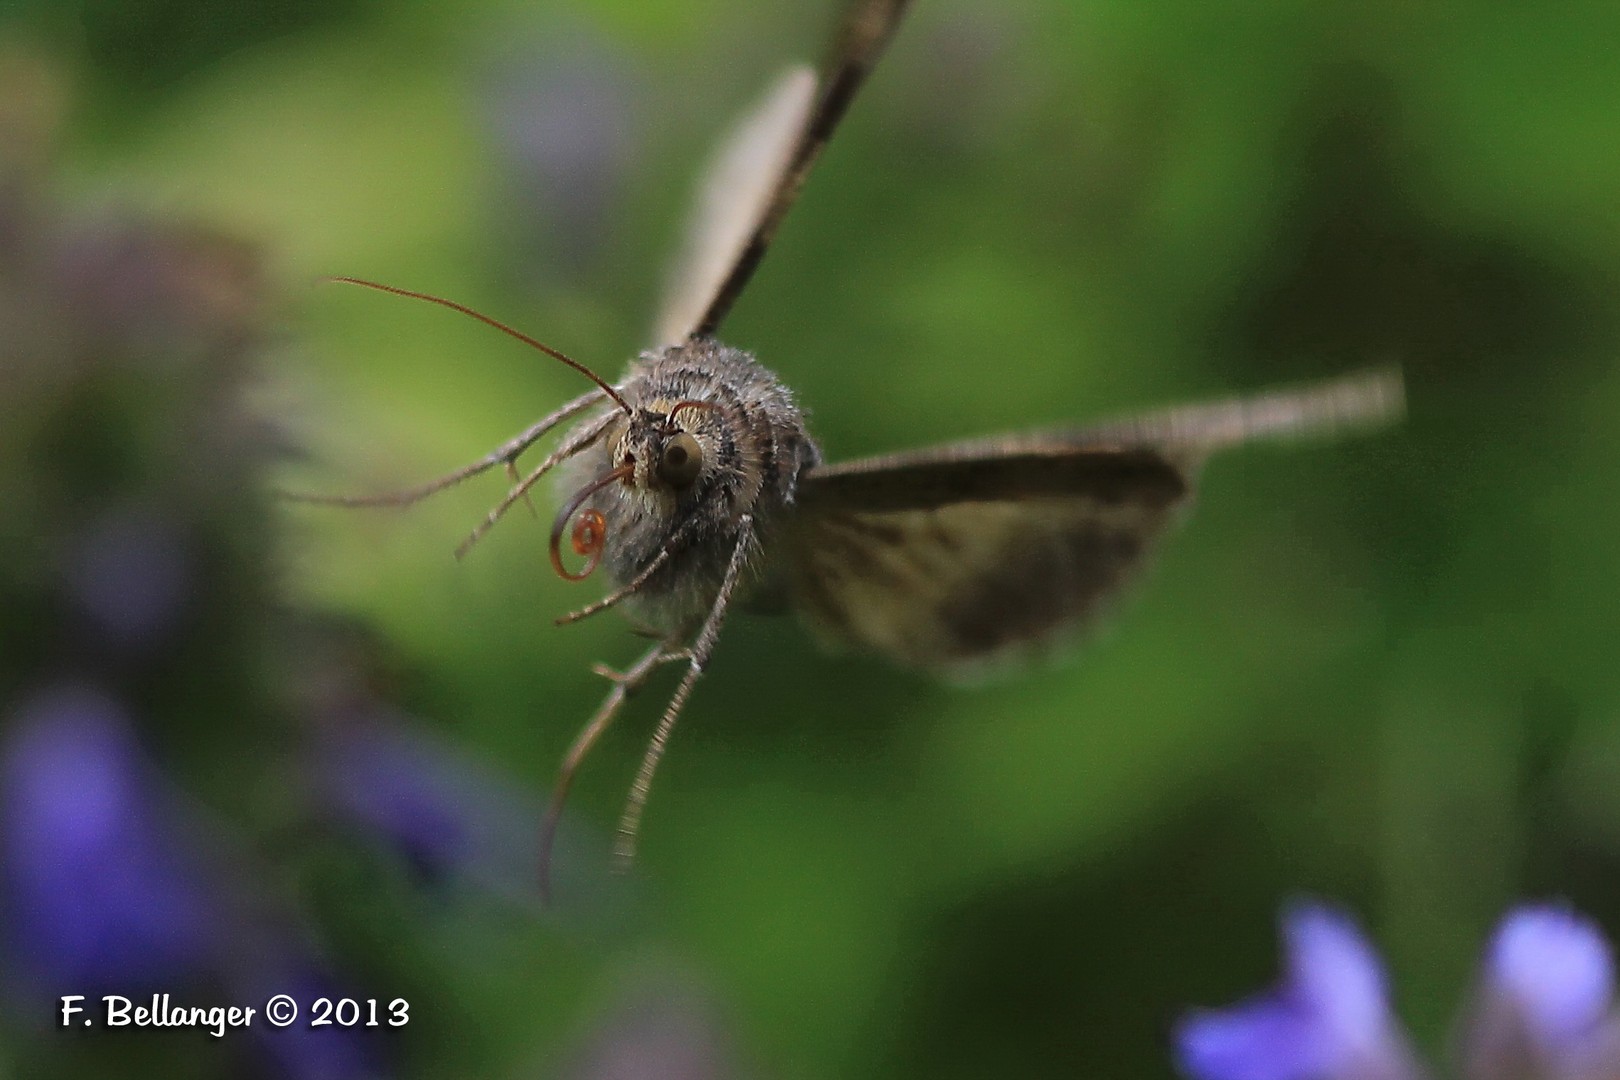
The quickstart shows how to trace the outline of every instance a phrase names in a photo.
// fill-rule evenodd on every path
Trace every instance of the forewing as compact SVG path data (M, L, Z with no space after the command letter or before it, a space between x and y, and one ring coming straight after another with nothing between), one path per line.
M850 0L822 80L799 70L790 71L740 127L713 164L704 185L686 256L680 262L671 297L657 323L657 344L674 345L693 335L713 336L763 258L783 219L794 203L809 172L898 25L910 0ZM690 279L683 278L689 263L695 271Z
M807 65L785 70L754 109L747 113L713 158L703 176L685 242L669 273L665 299L654 330L654 347L678 345L696 329L772 201L808 119L818 86L815 74Z
M1039 644L1088 619L1133 575L1191 490L1189 479L1175 462L1149 449L1070 451L1062 458L1019 454L931 467L914 462L831 477L824 486L810 473L802 489L802 512L789 544L791 596L798 610L829 640L883 654L907 665L939 669L964 669ZM964 471L970 482L955 496L946 494Z
M1253 439L1308 436L1390 421L1401 413L1402 395L1398 371L1367 372L1311 387L1176 409L1084 429L983 439L813 469L800 480L798 520L787 543L790 596L812 625L831 641L874 651L915 667L968 670L1041 643L1089 621L1134 576L1190 494L1197 468L1213 449Z

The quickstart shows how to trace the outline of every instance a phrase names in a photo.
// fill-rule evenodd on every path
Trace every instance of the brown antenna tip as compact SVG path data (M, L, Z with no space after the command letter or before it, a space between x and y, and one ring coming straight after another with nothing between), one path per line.
M586 366L554 348L494 318L460 303L435 295L406 289L356 277L335 275L317 279L322 283L340 283L354 285L390 294L437 304L475 319L512 337L582 373L602 389L628 416L633 412L620 394L607 382Z

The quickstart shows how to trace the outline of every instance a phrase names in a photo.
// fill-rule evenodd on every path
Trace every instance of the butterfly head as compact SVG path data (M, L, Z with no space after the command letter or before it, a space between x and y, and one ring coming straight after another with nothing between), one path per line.
M622 426L613 446L612 459L615 468L630 467L633 487L678 498L695 487L708 466L711 455L706 452L706 444L712 439L703 422L716 409L712 401L682 400L663 408L640 408L630 420Z
M609 470L586 483L563 503L554 522L550 542L551 563L560 577L579 581L593 573L607 544L626 540L622 533L668 532L680 505L698 496L705 474L714 471L713 434L704 429L703 420L716 411L713 402L683 399L662 408L636 408L606 436ZM582 570L569 571L562 562L561 543L566 532L574 552L587 560ZM598 492L611 497L597 500Z

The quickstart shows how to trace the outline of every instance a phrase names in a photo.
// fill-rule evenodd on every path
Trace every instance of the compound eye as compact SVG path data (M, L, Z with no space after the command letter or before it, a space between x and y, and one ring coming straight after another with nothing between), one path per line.
M685 432L679 432L664 443L657 469L659 478L674 488L683 489L690 486L699 476L703 463L703 454L701 446L695 437Z

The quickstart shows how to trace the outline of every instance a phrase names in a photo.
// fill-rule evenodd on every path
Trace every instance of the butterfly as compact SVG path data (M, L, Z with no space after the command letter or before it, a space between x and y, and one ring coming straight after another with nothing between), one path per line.
M562 807L582 762L632 694L665 664L682 670L648 745L619 822L615 852L621 866L630 863L655 772L734 604L797 612L822 640L948 675L970 672L1042 646L1092 621L1144 565L1154 544L1187 505L1201 463L1216 449L1254 439L1329 432L1392 421L1403 409L1399 372L1373 370L1304 388L1166 410L1150 416L1068 430L1018 433L840 463L825 462L791 390L748 352L720 343L715 336L756 269L812 167L900 23L909 0L851 0L824 70L793 66L781 76L723 144L700 187L698 206L650 347L615 385L559 351L452 300L353 278L336 279L443 305L490 324L583 373L596 384L481 459L416 489L376 497L295 496L308 501L350 506L407 505L491 469L505 468L512 488L457 550L458 558L546 475L559 472L567 493L549 531L550 560L560 577L580 581L600 568L612 586L604 597L557 620L564 624L620 607L654 642L624 670L596 667L612 687L564 757L541 833L541 889L548 894L551 851ZM574 425L536 467L520 474L516 462L545 436L571 420Z

